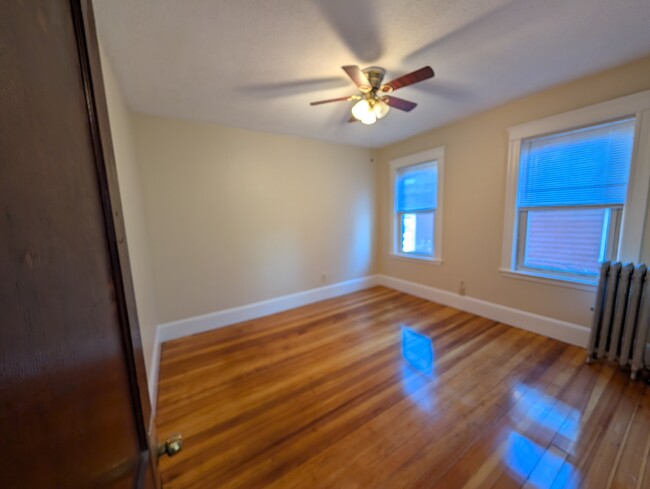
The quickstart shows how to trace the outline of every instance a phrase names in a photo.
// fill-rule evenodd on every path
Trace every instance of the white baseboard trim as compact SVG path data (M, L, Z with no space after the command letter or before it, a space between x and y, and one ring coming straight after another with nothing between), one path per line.
M269 315L354 292L378 285L377 275L372 275L283 296L246 305L158 325L156 329L154 351L152 357L149 384L149 391L153 412L156 408L161 345L165 342L180 338L197 334Z
M588 343L590 329L584 326L540 315L482 300L454 293L444 290L385 275L378 275L378 284L434 302L478 315L504 324L522 329L545 336L570 344L585 348Z
M177 321L162 324L158 326L159 342L163 343L167 341L204 332L299 307L305 305L354 292L377 285L377 276L368 276L279 297L250 304Z

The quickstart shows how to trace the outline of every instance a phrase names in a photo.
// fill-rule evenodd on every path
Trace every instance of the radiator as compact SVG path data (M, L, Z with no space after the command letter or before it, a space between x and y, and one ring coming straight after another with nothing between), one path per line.
M631 378L635 379L639 370L644 367L646 345L649 337L650 321L650 273L645 265L622 264L618 262L603 262L601 266L594 310L593 323L588 347L587 364L596 358L609 360L631 369Z

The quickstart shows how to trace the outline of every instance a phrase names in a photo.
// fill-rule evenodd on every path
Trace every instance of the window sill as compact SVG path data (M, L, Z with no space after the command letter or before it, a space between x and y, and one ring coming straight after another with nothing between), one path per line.
M443 262L443 260L438 258L413 255L392 252L388 254L390 257L402 260L406 260L416 262L421 262L428 265L441 265Z
M597 282L592 282L592 281L568 278L565 278L527 271L515 270L501 268L499 271L504 277L515 279L538 283L549 285L558 286L591 292L595 292L597 287Z

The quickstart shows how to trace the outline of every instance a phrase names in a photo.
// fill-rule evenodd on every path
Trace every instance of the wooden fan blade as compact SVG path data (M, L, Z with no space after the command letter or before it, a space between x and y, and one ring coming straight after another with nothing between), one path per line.
M360 97L353 95L351 96L341 97L337 98L318 101L312 102L309 104L312 106L330 103L334 102L355 100Z
M392 96L386 96L381 99L390 106L397 109L404 111L409 112L414 109L417 105L416 103L403 99L395 97L391 95Z
M414 84L433 77L434 73L433 69L429 66L425 66L425 67L410 73L397 78L383 85L382 86L382 91L389 91L387 90L383 90L383 87L390 87L390 89L395 90Z
M372 88L366 76L357 65L345 65L347 66L342 66L342 68L350 78L357 86L362 92L369 92Z
M354 117L355 116L350 116L349 121L348 119L348 123L353 123L358 121L359 120Z

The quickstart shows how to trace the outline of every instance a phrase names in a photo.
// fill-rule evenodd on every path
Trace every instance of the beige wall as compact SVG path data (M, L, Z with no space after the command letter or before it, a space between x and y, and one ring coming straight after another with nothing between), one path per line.
M568 288L528 282L504 277L498 272L501 262L508 140L507 127L641 91L650 88L650 57L640 61L556 87L515 101L381 149L377 153L378 164L379 264L381 273L451 291L458 292L460 280L465 282L467 295L511 307L584 325L590 324L593 293ZM438 267L411 260L389 256L390 233L389 160L426 150L438 146L445 146L445 162L443 242L443 264ZM650 226L646 226L643 260L650 261Z
M293 293L374 273L376 166L370 160L370 150L334 144L159 117L135 115L134 125L138 160L142 173L147 221L150 233L159 322L164 323Z
M155 329L158 324L150 258L149 255L151 247L147 232L147 225L145 217L140 176L135 156L131 115L126 107L109 61L102 50L101 57L105 89L108 107L111 130L126 231L128 249L135 292L135 296L146 367L149 375L154 343Z

